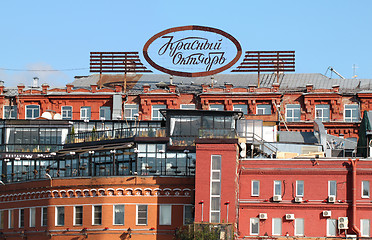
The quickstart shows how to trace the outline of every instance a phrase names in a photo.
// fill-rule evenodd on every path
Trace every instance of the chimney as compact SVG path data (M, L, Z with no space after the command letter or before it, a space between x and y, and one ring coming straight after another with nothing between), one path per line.
M249 85L248 88L249 92L255 92L256 86L257 85Z
M34 88L38 88L39 86L39 78L38 77L34 77L33 79L33 83L32 87Z
M42 85L42 94L47 94L47 89L48 91L49 85L45 83L43 84Z
M313 84L307 84L306 86L306 90L307 92L311 92L313 89Z
M0 81L0 94L2 95L4 92L4 81Z
M118 84L116 84L115 87L115 92L122 92L122 85Z
M96 93L97 91L97 89L98 85L96 84L92 84L91 87L91 91L92 93Z
M333 85L332 88L333 92L334 92L338 93L339 91L339 85Z
M207 92L208 90L209 86L205 84L202 84L202 92Z
M176 91L176 85L171 84L169 85L168 86L169 92L171 93L175 93Z
M22 94L25 87L24 84L20 83L22 84L20 84L17 86L18 90L18 94Z
M279 88L280 84L278 83L273 83L273 92L275 92L279 91Z
M233 84L231 83L227 83L223 84L225 85L225 92L231 92L232 88L233 88Z
M143 91L144 93L148 93L150 89L150 85L148 84L143 84Z
M75 86L71 84L66 84L66 89L67 93L71 93L72 92L72 88Z

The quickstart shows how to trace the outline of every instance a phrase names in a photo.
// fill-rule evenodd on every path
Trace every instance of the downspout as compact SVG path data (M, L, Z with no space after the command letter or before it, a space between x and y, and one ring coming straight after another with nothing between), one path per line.
M359 159L349 159L350 162L352 167L352 207L351 220L352 218L351 224L351 228L353 232L357 234L357 237L361 236L360 235L360 231L358 227L356 225L357 212L356 197L356 191L357 187L356 176L357 178L356 171L357 170L356 167L357 161L359 161Z

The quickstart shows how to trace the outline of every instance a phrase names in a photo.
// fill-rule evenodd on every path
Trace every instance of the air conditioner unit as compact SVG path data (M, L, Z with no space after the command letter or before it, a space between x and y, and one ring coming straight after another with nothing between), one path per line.
M303 198L301 197L295 197L295 202L297 203L301 203L303 200Z
M323 217L331 217L331 211L323 211Z
M263 220L268 218L267 215L267 213L259 213L259 219Z
M332 195L329 195L328 198L328 202L333 203L337 202L336 201L336 196Z
M295 219L294 214L286 214L286 220L294 220Z
M348 218L346 217L339 217L338 220L338 229L348 229Z
M282 197L279 195L274 195L273 197L273 201L278 202L282 201Z

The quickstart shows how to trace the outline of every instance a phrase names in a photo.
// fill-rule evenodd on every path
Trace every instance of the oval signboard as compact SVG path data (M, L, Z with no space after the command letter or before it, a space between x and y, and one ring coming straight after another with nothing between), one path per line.
M187 26L171 28L163 31L155 35L147 41L143 49L143 53L146 60L151 66L160 71L167 73L171 75L189 77L197 77L213 75L223 71L233 66L241 57L242 51L240 44L233 36L221 30L209 27L197 26Z

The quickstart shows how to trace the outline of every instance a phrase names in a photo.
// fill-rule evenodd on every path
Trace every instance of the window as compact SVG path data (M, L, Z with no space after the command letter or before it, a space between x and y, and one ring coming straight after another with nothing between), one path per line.
M61 109L62 119L65 120L71 120L72 118L72 106L62 106Z
M336 236L337 230L337 219L327 219L327 236Z
M209 109L210 110L219 111L223 111L224 109L224 105L222 104L210 104Z
M351 104L353 105L345 105L344 108L344 121L347 122L356 122L360 120L359 109L359 105L355 104Z
M147 216L148 206L146 205L138 205L136 206L137 208L137 225L147 225Z
M172 206L173 205L160 205L159 208L160 213L159 216L159 224L162 225L171 225Z
M301 120L301 111L300 104L287 104L286 107L286 121L289 122L297 122Z
M296 218L295 221L295 235L298 236L304 236L304 219L302 218Z
M114 218L114 223L112 224L117 225L124 225L124 205L114 205L114 214L113 212Z
M92 225L101 225L102 223L102 206L93 206L93 212L92 210L93 215L92 218L93 220Z
M256 113L258 115L270 115L271 113L271 105L269 104L259 104L258 106L257 104Z
M80 119L83 120L90 120L91 118L91 107L89 107L83 106L85 107L81 107L80 112Z
M328 195L331 196L337 196L337 182L335 181L328 181Z
M3 106L3 118L6 119L17 119L17 106Z
M5 218L4 211L5 210L0 210L0 229L4 229L5 226L4 225L5 221L4 216Z
M100 109L100 120L111 120L111 111L110 107L106 106L101 106Z
M282 233L282 219L280 218L273 218L272 221L272 235L281 235Z
M65 216L65 211L64 207L56 207L56 220L55 225L58 226L64 226Z
M195 110L196 109L195 104L180 104L180 109L186 109Z
M257 218L250 218L250 235L259 235L259 219Z
M260 186L260 181L256 180L252 180L251 189L252 187L251 192L251 196L259 196Z
M243 114L247 115L248 113L248 106L245 104L235 104L237 105L233 105L233 111L239 111L243 112Z
M82 225L83 223L83 206L75 206L74 209L74 215L73 224L76 225Z
M47 208L48 207L44 207L42 208L41 209L41 226L47 226L48 217Z
M296 182L296 196L303 197L304 195L304 181L300 180L299 180L297 181Z
M364 237L369 237L370 235L370 220L368 219L361 219L360 222L361 230L360 228L361 232L361 236Z
M39 117L40 115L40 106L36 105L27 105L26 108L26 119L34 119Z
M274 181L274 196L281 196L282 194L281 186L282 182L280 181Z
M14 224L13 226L14 222L13 223L14 219L14 211L15 210L12 209L8 210L8 227L9 229L13 228Z
M362 181L362 198L369 198L370 196L370 186L369 181Z
M19 209L19 228L24 228L24 209Z
M211 179L210 194L211 198L210 215L210 222L217 223L221 222L220 221L220 211L221 189L221 156L219 155L212 155L211 158Z
M194 206L185 205L184 208L184 225L188 224L192 224L194 222L193 207Z
M35 227L36 221L36 208L30 208L29 211L29 226L31 227Z
M166 109L166 105L163 105L159 104L157 105L153 105L152 108L152 120L160 120L164 119L164 118L160 112L160 109Z
M315 119L319 119L323 122L331 121L330 120L330 105L326 104L317 104L315 110Z
M128 120L136 120L138 116L139 108L140 107L136 104L125 104L124 107L124 117Z

